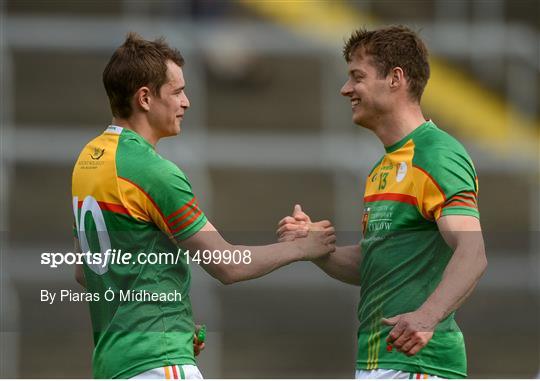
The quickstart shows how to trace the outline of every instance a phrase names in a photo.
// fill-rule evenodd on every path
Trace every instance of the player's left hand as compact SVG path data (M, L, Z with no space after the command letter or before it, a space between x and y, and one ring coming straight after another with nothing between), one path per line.
M433 336L433 332L438 322L428 313L421 310L398 315L388 318L384 318L380 321L386 325L393 326L386 340L386 342L400 352L408 356L415 356L422 348L426 346Z
M201 326L200 325L196 325L196 329L193 341L194 353L195 356L198 356L202 351L205 347L205 343L203 342L199 342L198 337L197 339L198 334L198 330L199 330Z

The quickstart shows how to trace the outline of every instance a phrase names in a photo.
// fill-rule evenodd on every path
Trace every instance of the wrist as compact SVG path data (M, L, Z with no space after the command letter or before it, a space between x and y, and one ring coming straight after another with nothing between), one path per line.
M330 257L330 254L328 254L321 257L317 258L311 260L314 264L320 267L324 267L325 265L328 261Z
M293 254L293 260L296 261L302 261L306 260L307 253L303 244L304 239L300 238L301 239L295 239L295 240L291 242Z
M418 311L427 317L427 318L433 326L434 327L447 316L444 310L435 306L428 302L425 302L418 310Z

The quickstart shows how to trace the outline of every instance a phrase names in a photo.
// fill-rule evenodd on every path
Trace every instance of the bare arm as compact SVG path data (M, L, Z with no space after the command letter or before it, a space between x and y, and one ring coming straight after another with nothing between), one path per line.
M362 259L360 245L349 246L337 247L334 253L313 260L314 265L315 264L331 277L348 284L356 285L360 285L360 267Z
M382 323L394 326L386 341L395 346L397 350L411 356L417 354L431 339L435 328L437 324L458 308L471 293L487 267L487 261L485 253L484 244L479 221L475 217L454 215L456 216L444 216L438 220L438 227L445 240L455 252L446 267L441 280L438 286L418 310L384 319Z
M332 227L327 224L318 231L311 232L308 237L292 242L279 243L263 246L247 246L233 245L224 240L220 233L208 222L201 230L179 244L183 248L192 252L199 250L221 251L228 250L232 251L237 250L243 251L248 249L251 253L251 263L229 264L211 262L202 266L208 273L225 284L261 277L279 268L295 261L308 260L330 253L335 249L334 245L335 239Z
M86 281L84 275L83 269L81 264L76 264L75 267L75 278L78 283L83 287L86 288ZM80 246L79 242L77 238L74 238L74 242L75 252L77 253L81 252Z
M446 242L455 251L444 272L440 283L421 308L431 313L438 321L442 320L461 305L474 289L487 267L487 261L481 229L479 220L474 217L464 216L444 216L438 220L438 227Z

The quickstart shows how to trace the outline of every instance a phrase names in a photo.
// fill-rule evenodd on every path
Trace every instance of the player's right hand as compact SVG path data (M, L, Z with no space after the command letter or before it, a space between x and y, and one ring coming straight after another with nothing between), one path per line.
M300 205L296 204L293 210L292 216L287 216L280 220L278 224L278 228L276 234L278 237L278 242L294 241L297 238L302 238L307 236L310 229L310 225L312 222L310 218L307 214L303 212Z
M309 230L306 237L295 239L295 241L299 246L303 254L302 257L305 260L313 260L331 253L335 251L335 245L336 239L335 230L330 221L322 221L308 224Z

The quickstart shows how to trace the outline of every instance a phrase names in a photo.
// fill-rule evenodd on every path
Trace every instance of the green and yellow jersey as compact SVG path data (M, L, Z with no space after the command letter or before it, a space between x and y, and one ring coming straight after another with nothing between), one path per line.
M84 147L75 165L72 180L72 194L77 236L83 251L104 253L108 249L131 253L134 259L127 264L108 263L104 266L87 263L83 265L88 292L99 294L99 300L89 302L94 335L93 374L95 378L129 378L147 370L163 366L195 364L193 350L194 325L189 294L191 274L184 255L175 256L176 260L153 264L142 263L136 258L139 253L178 253L176 242L186 239L201 229L206 222L206 218L199 208L187 178L177 166L161 157L146 140L131 130L111 125L107 130ZM171 300L121 300L120 293L126 295L127 291L158 294L176 292L182 296ZM109 290L108 296L115 295L112 301L106 300L105 293Z
M363 259L360 271L361 281L360 302L358 308L359 319L357 369L391 369L417 373L425 373L447 378L466 377L466 355L463 337L452 313L438 325L430 342L417 355L409 357L386 345L386 338L392 328L381 324L381 318L414 311L420 307L436 288L453 253L438 230L436 220L445 215L467 215L479 218L477 203L478 188L476 171L468 154L459 142L439 128L433 122L427 121L394 145L385 148L386 153L369 174L364 195L363 238L361 245Z

